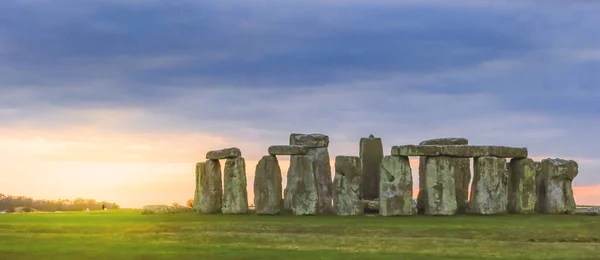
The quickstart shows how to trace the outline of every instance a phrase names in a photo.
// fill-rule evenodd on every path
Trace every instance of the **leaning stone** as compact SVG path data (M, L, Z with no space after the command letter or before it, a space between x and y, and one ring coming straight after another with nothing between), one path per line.
M413 186L412 173L408 157L392 156L385 156L382 161L380 167L381 174L380 183L380 207L379 214L383 216L412 215L416 213L413 206Z
M455 170L452 157L436 156L427 156L423 166L424 171L420 182L424 182L420 187L420 193L422 197L424 211L423 214L430 215L456 215L457 209L455 181Z
M195 210L207 214L212 214L221 212L222 202L222 196L223 192L222 188L221 167L219 160L208 160L204 163L198 163L196 166L196 194L193 206Z
M256 213L262 215L274 215L279 214L282 210L283 203L282 194L282 180L281 171L276 156L270 155L272 156L263 156L256 166L254 185L254 204Z
M314 133L315 134L308 134L292 133L290 136L290 144L293 145L299 145L309 147L309 148L328 147L329 143L329 137L326 135Z
M142 214L169 214L180 213L189 212L193 211L193 209L188 207L183 206L179 206L157 205L147 205L142 208Z
M268 149L268 153L271 155L306 155L307 151L306 147L298 145L273 145L275 146L270 146Z
M364 206L361 200L362 196L362 190L363 178L362 169L359 157L353 156L337 156L335 159L335 171L333 197L333 207L336 214L341 216L358 215L364 215Z
M559 214L571 214L576 213L576 206L573 195L572 186L572 181L578 174L578 163L572 160L554 159L543 159L541 163L541 171L540 175L541 179L541 192L538 196L540 207L538 213Z
M528 157L524 159L511 159L510 164L508 194L508 213L533 213L535 210L535 206L537 201L536 172L534 161Z
M425 140L419 143L419 145L468 145L468 139L462 138L437 138L439 139L435 139Z
M392 155L403 156L438 156L461 157L469 158L474 157L484 157L488 156L506 158L527 158L527 148L523 148L499 146L483 146L461 145L405 145L403 146L393 146L391 152Z
M362 167L362 171L364 175L363 180L364 184L363 189L363 195L364 199L373 200L379 197L380 164L381 164L383 157L383 150L381 138L375 138L372 134L367 138L360 138L359 153Z
M295 215L316 215L318 212L318 204L319 200L317 185L317 181L315 177L314 165L315 163L312 157L304 155L292 155L291 157L289 169L287 175L287 184L284 193L284 208L290 211Z
M508 170L505 158L489 157L479 157L474 159L474 175L471 193L471 199L469 203L469 213L486 215L506 213L507 209L508 195Z
M215 160L223 159L236 158L241 156L241 152L239 148L231 147L233 148L225 148L227 149L209 151L206 156L206 159Z
M230 158L226 160L224 172L224 187L223 198L222 213L227 214L244 214L248 213L247 185L245 165L245 160L241 156L236 158Z

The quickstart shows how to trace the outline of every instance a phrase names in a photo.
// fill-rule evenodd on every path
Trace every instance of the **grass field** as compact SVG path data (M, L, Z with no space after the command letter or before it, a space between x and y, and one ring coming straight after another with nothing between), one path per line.
M529 216L516 216L390 217L367 216L359 217L324 217L201 215L194 213L163 215L143 215L133 209L120 211L7 214L0 215L0 259L244 259L461 259L600 259L600 217L594 216L535 215Z

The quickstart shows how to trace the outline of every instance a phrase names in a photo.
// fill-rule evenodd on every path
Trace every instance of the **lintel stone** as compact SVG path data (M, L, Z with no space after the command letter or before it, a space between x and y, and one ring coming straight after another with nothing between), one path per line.
M393 146L391 150L391 154L397 156L437 156L460 157L487 157L512 158L526 158L528 153L526 148L499 146L486 146L464 145L404 145L402 146Z
M268 148L268 153L271 155L306 155L307 151L306 147L305 146L297 145L273 145Z
M211 160L227 159L232 158L236 158L241 157L241 153L240 149L235 147L230 147L232 148L229 148L218 150L209 151L206 155L206 159Z

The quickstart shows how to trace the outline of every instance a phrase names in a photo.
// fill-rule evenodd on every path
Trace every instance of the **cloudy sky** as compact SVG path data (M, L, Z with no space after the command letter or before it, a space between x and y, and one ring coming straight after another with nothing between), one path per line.
M500 1L318 0L289 1L230 0L214 1L192 0L168 1L148 0L4 0L0 9L0 193L51 199L85 197L114 201L126 207L185 201L193 196L195 162L204 160L206 151L233 146L239 147L246 158L250 199L256 163L271 144L286 144L291 132L329 134L331 155L358 155L358 140L371 134L382 138L386 155L392 145L411 144L437 137L465 137L473 144L489 144L528 147L530 156L537 160L550 157L576 160L581 168L574 182L577 204L600 204L600 36L597 32L600 4L595 1ZM281 158L284 174L287 170L287 158Z

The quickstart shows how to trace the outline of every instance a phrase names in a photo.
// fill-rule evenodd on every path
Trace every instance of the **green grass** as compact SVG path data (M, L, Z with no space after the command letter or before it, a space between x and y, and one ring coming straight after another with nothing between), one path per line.
M395 217L366 216L360 217L313 217L236 215L203 215L192 213L165 215L141 215L140 211L125 210L121 211L92 212L7 214L0 215L0 259L205 259L209 260L218 259L384 259L600 259L600 217L594 216L540 215L522 216L512 215L507 216Z

